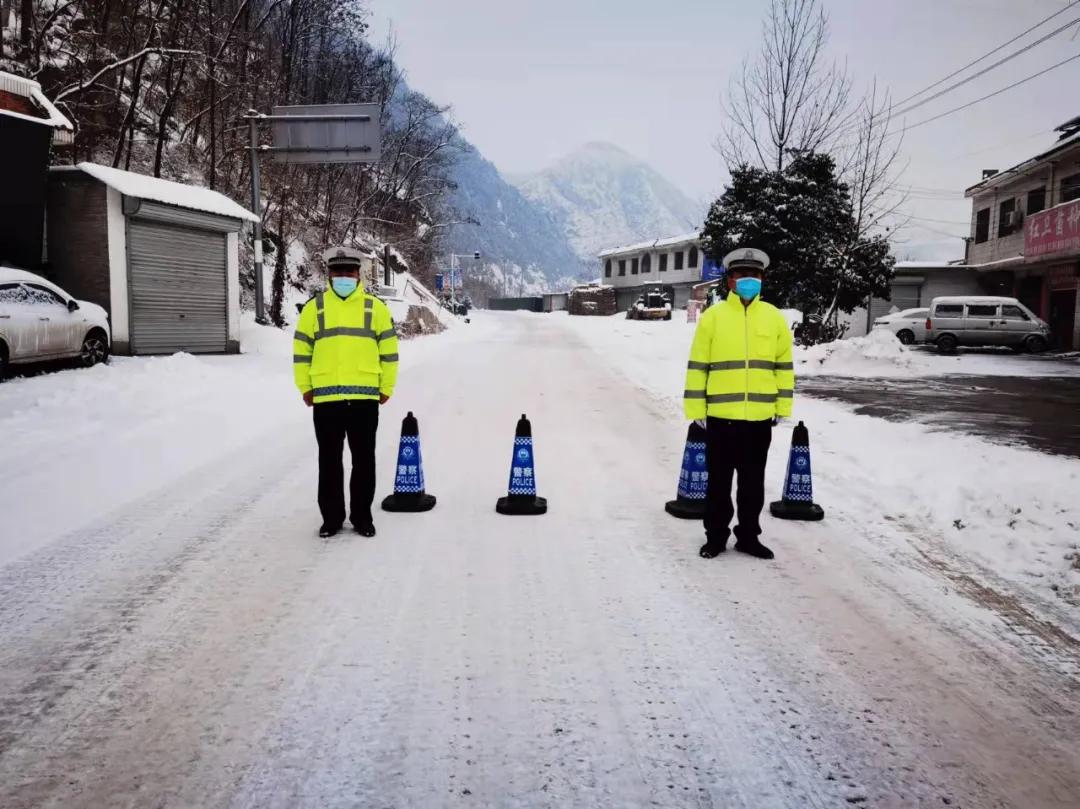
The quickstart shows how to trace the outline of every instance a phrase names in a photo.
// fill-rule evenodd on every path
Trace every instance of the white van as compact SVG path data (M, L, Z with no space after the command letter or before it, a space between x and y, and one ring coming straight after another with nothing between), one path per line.
M932 300L926 323L926 342L936 345L941 352L953 352L959 347L1001 346L1032 352L1045 351L1050 345L1050 326L1015 298L986 296L957 296L953 297L937 297Z

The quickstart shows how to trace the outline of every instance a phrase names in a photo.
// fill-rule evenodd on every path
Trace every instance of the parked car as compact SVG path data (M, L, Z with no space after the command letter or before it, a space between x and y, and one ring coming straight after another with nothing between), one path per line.
M934 297L926 323L927 340L943 352L953 352L960 346L1006 346L1018 351L1041 352L1050 346L1050 326L1015 298L982 296Z
M926 322L929 312L929 308L913 308L878 317L874 322L873 329L892 331L903 345L926 342Z
M0 266L0 380L4 377L10 365L65 359L77 359L85 368L108 360L110 349L110 332L107 315L103 308L95 304L77 300L57 286L44 278L29 272Z

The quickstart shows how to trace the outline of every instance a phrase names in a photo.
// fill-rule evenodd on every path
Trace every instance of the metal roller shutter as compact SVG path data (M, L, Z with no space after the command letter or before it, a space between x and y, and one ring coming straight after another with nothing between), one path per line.
M227 351L227 294L226 237L221 233L173 227L159 223L129 219L128 241L131 312L131 348L133 354L162 354L182 351L192 353L219 353Z
M921 307L921 284L892 284L891 289L891 300L887 301L879 298L872 299L870 313L870 324L878 318L888 314L895 309L899 311Z

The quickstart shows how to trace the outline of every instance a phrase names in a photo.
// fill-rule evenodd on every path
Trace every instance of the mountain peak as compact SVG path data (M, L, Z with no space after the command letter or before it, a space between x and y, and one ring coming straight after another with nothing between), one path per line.
M559 167L584 163L592 163L623 166L642 165L641 161L622 148L609 142L599 141L592 141L585 144L557 161L553 167L542 173L557 171Z
M568 236L577 254L591 267L599 251L612 246L683 233L700 227L704 212L701 207L645 162L612 143L596 141L587 143L538 174L511 179L527 199L547 210Z

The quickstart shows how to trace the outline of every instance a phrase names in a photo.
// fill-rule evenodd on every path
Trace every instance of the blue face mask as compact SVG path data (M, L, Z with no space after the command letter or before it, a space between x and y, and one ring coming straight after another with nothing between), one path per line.
M333 291L341 297L346 298L356 291L358 284L358 279L349 277L334 277L330 280Z
M757 278L747 277L736 279L735 286L735 290L738 296L744 300L751 300L760 295L762 284L762 280Z

